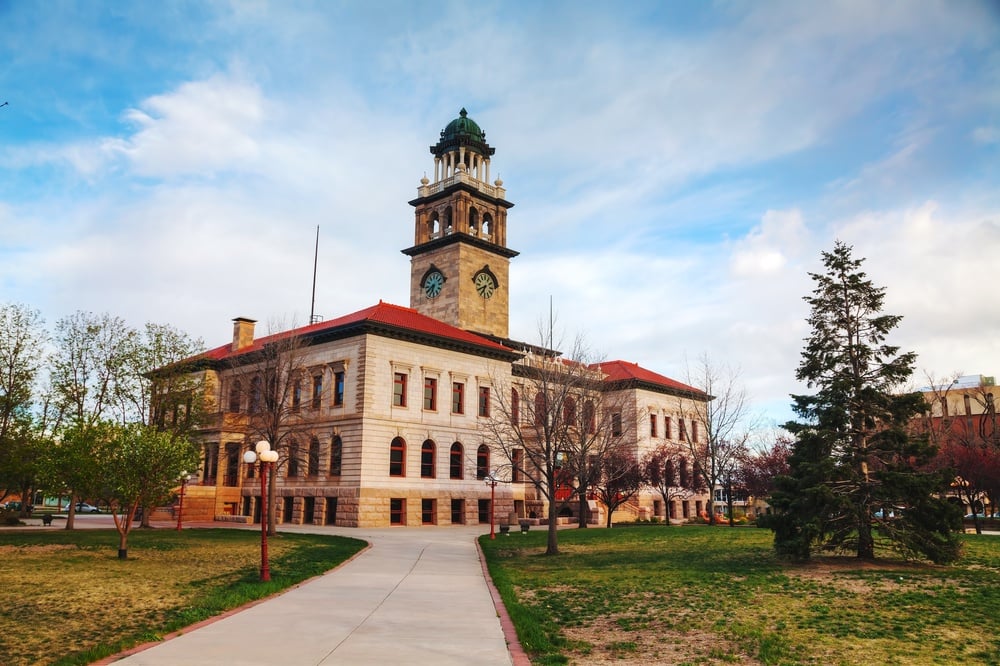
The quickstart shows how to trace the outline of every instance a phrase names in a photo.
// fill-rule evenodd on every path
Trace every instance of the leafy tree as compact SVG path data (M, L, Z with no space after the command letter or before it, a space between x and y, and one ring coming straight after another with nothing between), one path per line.
M795 395L793 407L801 420L785 425L795 438L788 476L780 478L771 502L777 512L773 524L776 551L782 556L806 560L815 549L854 551L859 558L875 558L875 524L886 537L886 546L908 556L922 555L936 562L953 561L959 554L959 542L952 530L956 525L956 510L938 495L949 488L947 476L927 469L935 451L925 439L907 436L907 422L925 409L921 394L900 393L900 387L912 375L915 356L885 342L902 317L882 314L885 289L874 286L861 269L862 260L852 257L852 248L838 241L832 252L823 252L824 274L810 274L816 287L804 300L812 307L808 320L811 330L795 377L817 391L811 395Z
M770 497L775 487L775 482L778 477L788 475L789 471L788 460L792 447L792 442L787 436L779 436L770 447L756 451L748 449L741 458L738 464L736 478L739 485L747 494L749 498L766 500Z
M130 423L123 425L109 425L99 428L104 437L94 439L94 455L99 461L101 472L100 487L96 495L107 502L111 509L119 536L119 559L127 559L128 539L138 507L157 504L167 495L183 472L197 466L200 452L188 439L138 423ZM89 431L94 432L97 428L92 427Z
M36 481L38 444L36 424L32 413L36 380L45 357L44 350L47 337L40 314L35 310L20 304L0 304L0 486L5 494L13 489L20 492L22 517L29 510Z
M601 474L594 487L595 494L607 506L606 528L612 528L612 516L618 507L632 500L644 485L644 480L641 468L634 456L620 448L613 451L606 452L597 466L600 470Z
M923 417L914 423L914 431L929 438L938 448L935 467L953 476L952 489L971 509L976 533L983 533L981 516L984 496L995 509L1000 492L1000 435L993 393L995 387L981 382L979 386L962 389L962 397L967 404L966 413L954 414L941 407L949 402L957 380L939 383L931 380L928 396L930 403Z

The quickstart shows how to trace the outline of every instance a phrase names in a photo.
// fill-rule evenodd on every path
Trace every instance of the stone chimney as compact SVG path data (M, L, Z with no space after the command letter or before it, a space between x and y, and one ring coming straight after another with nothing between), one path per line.
M232 351L238 351L253 344L254 338L254 331L256 320L241 317L233 318L234 325L233 334Z

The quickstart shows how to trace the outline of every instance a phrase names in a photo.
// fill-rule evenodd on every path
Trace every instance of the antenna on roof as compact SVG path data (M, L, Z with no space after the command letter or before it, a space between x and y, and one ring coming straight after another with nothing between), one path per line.
M314 267L312 285L311 305L310 312L309 323L312 324L317 323L321 318L315 314L315 299L316 283L318 259L318 254L319 232L320 228L317 224L316 232L316 236L314 254Z

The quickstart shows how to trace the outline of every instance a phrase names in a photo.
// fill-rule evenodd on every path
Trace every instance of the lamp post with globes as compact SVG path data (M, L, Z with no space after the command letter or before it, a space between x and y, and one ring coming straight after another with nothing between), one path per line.
M179 531L182 529L183 503L186 485L195 479L194 475L189 475L187 471L182 471L180 478L181 485L180 489L178 502L177 523L176 530Z
M259 461L261 484L260 512L261 516L261 558L260 581L270 581L270 574L267 547L267 472L278 459L278 452L271 449L269 441L261 440L255 444L255 450L249 450L244 453L243 458L244 462L251 466Z
M495 539L495 489L499 481L497 477L497 471L493 470L484 478L484 482L491 488L490 513L490 539Z

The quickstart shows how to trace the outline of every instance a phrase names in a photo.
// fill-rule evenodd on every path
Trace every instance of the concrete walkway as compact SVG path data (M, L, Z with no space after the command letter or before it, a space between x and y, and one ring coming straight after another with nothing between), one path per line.
M475 538L483 533L482 526L361 529L279 526L280 532L303 531L343 535L369 541L372 547L342 567L286 593L143 650L113 663L127 665L300 665L313 664L508 665L513 664L478 556Z

